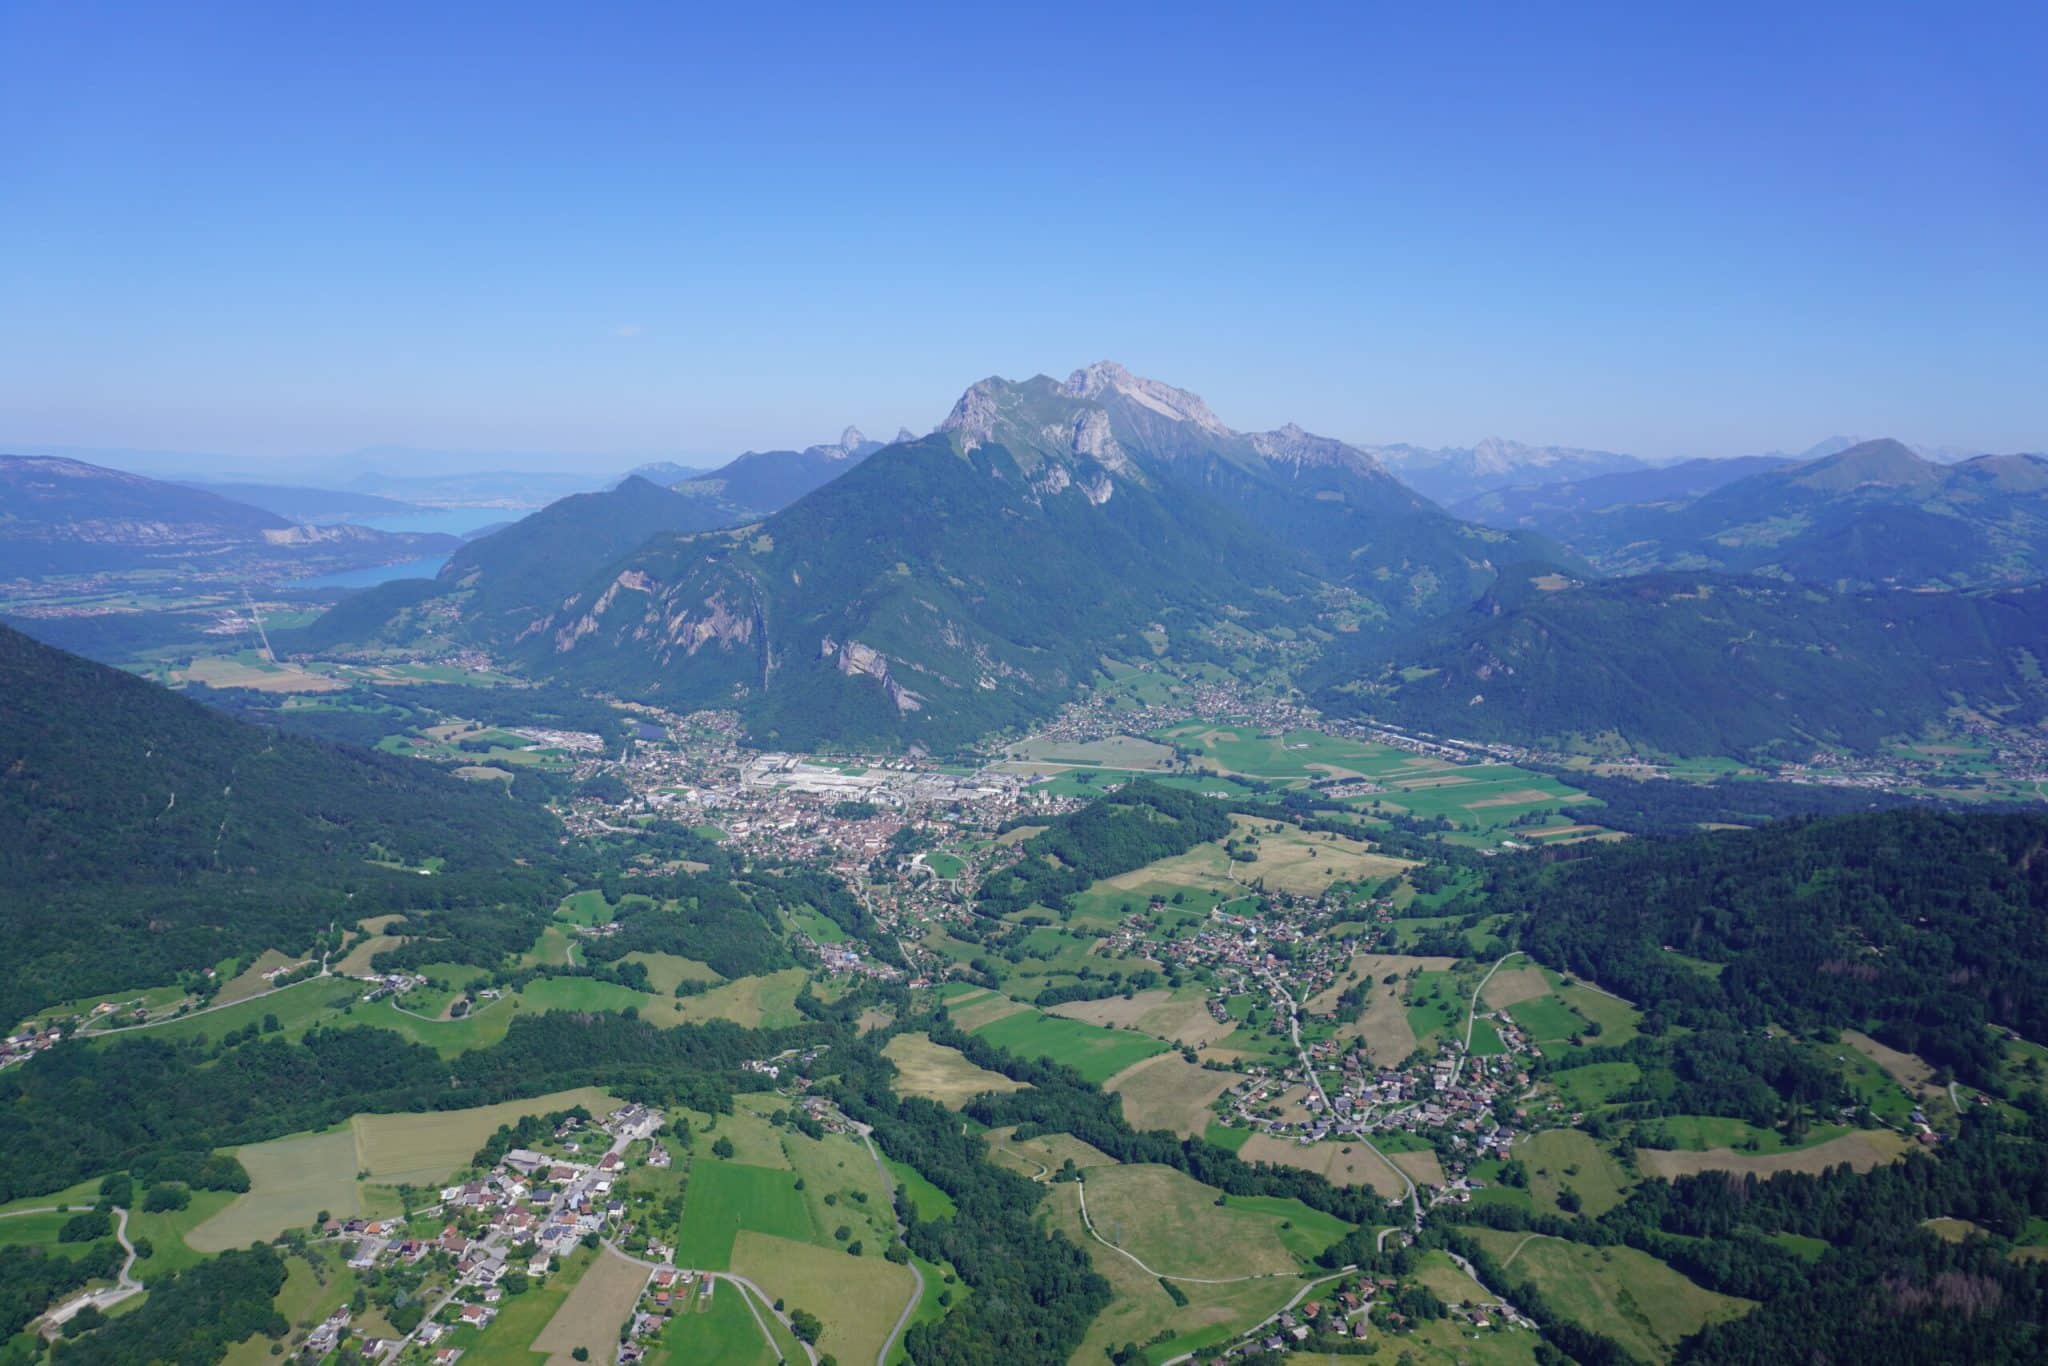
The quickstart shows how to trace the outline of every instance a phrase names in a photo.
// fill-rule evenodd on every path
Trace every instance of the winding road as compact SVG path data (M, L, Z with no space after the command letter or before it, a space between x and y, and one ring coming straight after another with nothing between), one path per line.
M878 1366L885 1366L891 1351L906 1329L911 1318L921 1302L925 1289L925 1281L922 1273L913 1260L906 1263L914 1278L913 1293L878 1352L876 1360ZM887 1168L868 1133L864 1129L860 1134L881 1177L893 1211L895 1207L896 1188L893 1176ZM896 1231L900 1239L907 1231L899 1212L896 1216Z
M128 1210L117 1206L113 1210L115 1221L115 1237L126 1254L115 1285L83 1293L47 1312L42 1319L44 1337L55 1337L55 1331L89 1305L104 1310L145 1291L146 1287L132 1276L137 1254L127 1234ZM55 1205L10 1211L0 1217L12 1217L31 1214L60 1212Z

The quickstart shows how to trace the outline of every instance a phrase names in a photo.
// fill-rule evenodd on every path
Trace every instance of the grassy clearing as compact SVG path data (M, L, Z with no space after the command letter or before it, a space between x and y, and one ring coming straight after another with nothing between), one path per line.
M1099 1000L1070 1002L1048 1008L1050 1013L1111 1029L1132 1028L1167 1041L1200 1047L1214 1042L1234 1028L1232 1021L1215 1021L1208 1008L1206 990L1196 984L1176 989L1157 988Z
M225 1209L191 1231L185 1240L198 1251L219 1252L274 1238L289 1228L310 1226L323 1209L341 1218L362 1213L357 1181L356 1140L350 1127L342 1126L324 1133L299 1135L239 1148L235 1153L249 1172L252 1187Z
M385 1183L435 1184L460 1171L497 1128L525 1116L550 1113L581 1105L599 1118L618 1108L619 1102L602 1088L585 1087L483 1107L416 1114L362 1114L350 1121L357 1152L356 1169L369 1171L369 1180Z
M909 1268L886 1261L876 1248L857 1258L838 1248L828 1248L753 1231L739 1233L732 1248L733 1269L762 1286L767 1293L819 1316L825 1326L816 1347L848 1363L874 1361L916 1286Z
M884 1163L897 1184L918 1212L919 1218L928 1221L951 1217L957 1209L952 1198L934 1184L914 1167L891 1158L884 1157Z
M647 969L650 984L655 994L672 998L677 986L686 981L718 982L724 979L707 964L674 954L638 951L625 955L624 961L639 963Z
M719 1018L748 1028L782 1028L800 1024L802 1017L794 1005L808 974L799 967L763 975L739 978L700 994L674 1001L670 1011L649 1013L649 1007L642 1005L643 1015L658 1023L671 1023L664 1015L672 1012L675 1023L698 1023Z
M1014 1125L985 1132L983 1137L989 1147L992 1160L1008 1169L1029 1176L1040 1176L1059 1170L1065 1162L1071 1161L1080 1169L1117 1165L1117 1160L1082 1140L1064 1133L1042 1134L1026 1139L1017 1138Z
M1516 1284L1532 1284L1557 1312L1587 1328L1603 1334L1647 1360L1669 1360L1680 1340L1709 1324L1740 1317L1754 1307L1752 1302L1707 1291L1657 1259L1625 1246L1597 1248L1539 1236L1476 1229L1473 1234L1498 1261L1514 1255L1507 1273Z
M1083 1248L1097 1272L1111 1284L1114 1299L1095 1319L1073 1361L1106 1361L1105 1352L1130 1342L1146 1343L1165 1333L1167 1340L1145 1350L1143 1360L1153 1363L1229 1339L1280 1308L1298 1287L1299 1281L1287 1275L1216 1286L1182 1283L1179 1287L1189 1302L1183 1307L1169 1297L1156 1278L1090 1236L1079 1218L1079 1189L1074 1183L1060 1183L1051 1188L1043 1207L1047 1223ZM1090 1193L1091 1216L1096 1197Z
M1305 1003L1307 1014L1335 1016L1343 992L1356 985L1369 984L1365 1009L1352 1019L1338 1021L1338 1037L1363 1039L1374 1062L1384 1066L1397 1065L1419 1046L1406 1003L1408 973L1445 974L1456 960L1447 957L1359 953L1329 987ZM1389 975L1398 979L1391 983L1384 982Z
M533 1351L566 1358L579 1346L591 1349L593 1357L616 1341L619 1325L629 1316L649 1274L647 1269L606 1248L598 1256L532 1343Z
M901 1034L891 1039L882 1052L899 1070L893 1086L900 1095L919 1095L956 1109L977 1095L991 1091L1004 1093L1024 1088L1023 1084L974 1064L956 1049L933 1043L926 1033Z
M1301 1270L1301 1261L1280 1232L1287 1217L1244 1205L1216 1204L1220 1192L1166 1165L1136 1164L1090 1169L1085 1178L1088 1211L1098 1236L1127 1251L1162 1274L1207 1279L1290 1274ZM1332 1239L1348 1229L1340 1224Z
M1584 1215L1597 1217L1620 1203L1636 1179L1592 1137L1578 1130L1556 1129L1532 1135L1515 1144L1513 1151L1530 1169L1529 1191L1538 1208L1564 1213L1558 1202L1559 1193L1568 1189L1579 1195Z
M1187 1061L1178 1053L1165 1053L1131 1065L1105 1082L1102 1089L1118 1096L1126 1121L1137 1130L1164 1129L1189 1138L1203 1133L1214 1118L1210 1104L1240 1079L1235 1073L1208 1070Z
M1778 1153L1751 1154L1723 1148L1692 1152L1638 1149L1638 1164L1646 1174L1672 1179L1711 1170L1765 1176L1785 1170L1817 1174L1832 1166L1847 1163L1859 1172L1900 1159L1909 1145L1904 1137L1891 1130L1853 1131L1811 1146Z
M772 1235L781 1240L804 1240L812 1236L813 1223L802 1192L797 1191L793 1172L707 1158L696 1160L690 1176L680 1237L674 1254L677 1265L696 1269L732 1270L735 1239L743 1231Z
M1253 1134L1238 1148L1239 1156L1247 1161L1262 1161L1316 1172L1336 1184L1352 1186L1366 1185L1390 1199L1405 1197L1407 1186L1400 1175L1363 1143L1328 1141L1308 1145L1264 1134Z
M266 1015L276 1015L287 1039L295 1039L316 1025L344 1024L340 1009L358 998L362 984L317 976L256 999L250 999L201 1014L190 1015L144 1028L114 1031L91 1036L96 1043L124 1037L139 1037L172 1042L203 1036L215 1041L252 1023L260 1026Z
M1044 1058L1076 1068L1088 1081L1099 1085L1135 1062L1166 1050L1168 1045L1154 1037L1131 1030L1112 1031L1054 1015L1048 1015L1028 1007L970 1031L978 1038L1022 1057Z

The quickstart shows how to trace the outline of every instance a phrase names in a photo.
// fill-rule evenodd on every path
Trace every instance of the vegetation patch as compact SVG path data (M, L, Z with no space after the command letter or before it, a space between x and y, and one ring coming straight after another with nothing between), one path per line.
M957 1050L931 1041L927 1033L897 1034L882 1051L898 1070L894 1086L899 1094L922 1096L957 1109L975 1096L987 1092L1006 1092L1023 1089L1024 1084L972 1063Z
M751 1230L740 1233L731 1247L732 1270L744 1275L792 1309L800 1308L819 1317L825 1327L816 1344L819 1350L849 1363L874 1361L916 1288L908 1267L887 1261L877 1249L856 1257L837 1247L823 1247Z
M1191 1138L1204 1132L1213 1118L1211 1104L1241 1078L1234 1073L1211 1070L1186 1061L1179 1053L1171 1052L1140 1061L1109 1078L1103 1089L1119 1097L1126 1121L1136 1130L1164 1129Z
M803 1240L811 1237L813 1226L808 1209L792 1172L700 1157L691 1170L681 1231L675 1251L676 1264L689 1269L733 1270L735 1238L744 1230L772 1235L779 1240Z

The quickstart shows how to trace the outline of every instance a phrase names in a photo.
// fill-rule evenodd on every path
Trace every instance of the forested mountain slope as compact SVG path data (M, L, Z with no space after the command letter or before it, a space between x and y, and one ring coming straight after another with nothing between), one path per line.
M264 946L299 950L331 922L414 905L483 905L530 896L537 874L518 865L542 860L557 838L554 818L491 787L479 789L420 764L326 745L238 722L142 680L0 630L0 927L0 1017L11 1023L41 1005L91 992L151 985ZM411 870L431 856L447 863L430 878Z
M1913 734L1963 705L2021 723L2048 714L2048 695L2037 662L2048 655L2048 588L2040 586L1976 593L1836 593L1763 579L1677 573L1567 585L1553 576L1512 575L1480 604L1392 643L1364 642L1321 663L1310 678L1321 703L1336 712L1365 712L1436 733L1531 742L1585 742L1682 755L1800 755L1824 744L1868 749L1888 737Z
M1377 633L1465 605L1492 583L1500 557L1523 558L1544 548L1527 538L1463 524L1403 487L1360 450L1292 428L1254 435L1229 430L1196 397L1104 363L1069 378L975 384L933 436L892 446L754 527L718 535L657 537L523 630L515 654L532 671L691 705L739 703L761 739L781 745L882 738L947 745L1049 713L1095 671L1102 655L1169 647L1186 658L1229 657L1246 631L1317 626Z

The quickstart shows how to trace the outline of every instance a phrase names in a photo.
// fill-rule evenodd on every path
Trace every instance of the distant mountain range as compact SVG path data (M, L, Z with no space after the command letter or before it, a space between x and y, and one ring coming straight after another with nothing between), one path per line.
M452 536L390 533L352 525L306 525L213 492L57 457L0 456L0 575L15 577L130 571L143 568L180 568L199 573L284 577L400 561L450 550L459 542Z
M1631 455L1558 446L1536 446L1490 437L1471 448L1425 448L1403 443L1363 447L1408 486L1447 506L1493 490L1522 485L1583 480L1602 475L1648 468L1647 462Z
M1490 525L1541 531L1555 537L1612 574L1662 569L1757 573L1848 589L1879 587L1964 587L2033 581L2048 573L2048 458L2032 455L1979 456L1954 464L1934 464L1898 441L1876 439L1794 465L1763 456L1741 461L1703 462L1546 487L1493 492L1460 504L1460 511Z

